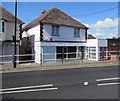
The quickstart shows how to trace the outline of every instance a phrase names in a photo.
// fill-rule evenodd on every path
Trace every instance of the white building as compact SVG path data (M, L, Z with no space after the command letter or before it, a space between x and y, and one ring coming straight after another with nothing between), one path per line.
M85 52L86 56L85 54L86 59L91 60L97 60L95 61L103 60L107 59L107 53L108 47L107 49L108 45L107 47L108 43L107 39L97 39L93 36L89 34L88 33L88 37L86 45L86 54Z
M14 49L13 44L13 37L12 37L14 34L15 18L13 14L12 14L4 8L0 6L0 64L5 62L8 63L12 63L10 62L14 59L13 58L12 56L3 57L1 56L8 55L13 55L14 50L13 47ZM17 17L17 32L16 36L17 44L17 54L19 54L19 47L20 39L21 35L22 27L23 22L19 19Z
M42 62L54 62L63 57L62 54L63 51L64 55L64 59L68 60L69 59L74 58L78 58L80 57L79 53L81 52L79 51L85 50L86 41L87 37L87 27L74 19L60 10L56 8L53 8L48 11L44 11L43 9L41 16L31 22L23 28L23 40L26 39L27 39L27 41L22 43L22 45L26 43L27 43L27 49L32 51L29 51L30 54L35 54L35 56L32 56L33 61L35 58L35 62L40 63L41 58L43 60L45 60ZM25 47L21 46L24 50L26 46ZM27 51L26 53L28 53Z

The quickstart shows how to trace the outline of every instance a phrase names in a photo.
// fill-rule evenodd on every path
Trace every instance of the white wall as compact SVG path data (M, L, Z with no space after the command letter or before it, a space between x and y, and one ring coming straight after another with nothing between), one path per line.
M27 33L29 36L34 35L35 35L35 41L39 41L40 39L40 25L38 25L28 30Z
M43 33L45 39L46 37L51 38L55 41L85 41L85 29L80 29L80 37L74 37L74 28L70 27L62 26L59 27L59 35L61 36L52 36L52 26L47 24L44 24L43 29L44 27L44 35Z
M88 39L86 45L86 47L96 47L96 59L94 60L99 61L100 59L100 47L107 47L107 40L103 39Z
M28 36L32 38L29 38L29 42L31 43L31 47L33 47L35 42L38 41L40 41L40 25L36 25L38 26L32 28L27 31L24 31L22 35L22 39L23 38ZM33 37L34 37L34 38L33 39Z
M29 48L31 48L32 49L32 54L35 54L35 53L39 52L38 50L39 50L40 47L40 25L39 24L36 26L28 30L28 31L25 31L22 33L22 38L24 38L28 36L29 37ZM35 58L35 60L37 61L37 59L39 59L40 57L39 57L36 55L36 57L35 56L32 56L32 59L34 59ZM36 45L39 46L39 47L36 47ZM27 41L27 40L26 40ZM39 43L38 43L39 42ZM26 43L27 44L27 43ZM39 45L38 45L39 44Z
M12 36L13 36L15 32L14 33L15 24L10 22L6 22L6 33L5 31L6 36L5 34L6 38L4 39L9 40L13 40ZM20 24L17 24L17 29L16 36L16 40L20 40L20 39L19 36L20 38L19 32L20 34L20 26L19 28Z
M35 47L34 48L35 52L34 50L35 58L35 62L37 63L41 63L40 59L41 61L41 56L40 55L42 52L40 44L40 42L35 42Z
M85 46L85 43L70 43L60 42L62 43L56 42L40 42L40 25L38 24L37 26L30 29L26 32L26 31L23 32L23 36L21 37L25 37L30 36L28 37L34 36L34 38L29 38L29 40L31 43L31 47L34 52L35 53L31 52L34 54L35 54L35 61L36 63L40 63L41 58L40 54L44 54L51 53L51 55L46 55L41 57L44 59L55 59L53 60L49 60L44 62L55 62L56 56L56 46ZM74 28L70 27L66 27L60 26L60 36L53 36L51 35L52 31L52 26L50 25L45 25L47 24L43 25L43 32L44 38L46 37L51 38L56 41L85 41L85 32L82 28L80 31L81 32L80 34L80 38L78 38L74 37Z
M15 24L11 22L5 22L5 32L3 33L4 32L0 32L0 41L4 41L9 40L13 41L13 37L11 37L15 34L14 33ZM1 49L3 48L3 55L13 55L13 49L14 51L13 47L14 49L12 42L4 42L2 47L2 44L0 44L0 49L1 47L0 52L1 50L0 54L1 56L2 54L2 50ZM20 32L20 24L17 24L17 31L16 36L16 40L20 40L20 34L19 36ZM7 57L3 59L5 60L4 61L13 61L13 57ZM19 54L19 44L17 47L17 54ZM2 19L0 22L0 29L1 27L1 23ZM17 60L19 59L18 57ZM13 62L9 62L11 63ZM9 64L8 62L7 64Z
M89 47L97 47L98 45L98 39L87 39L87 41L86 46Z
M0 33L0 41L4 41L5 39L5 34L4 33ZM0 45L1 45L1 44L0 43Z
M98 46L101 47L107 47L108 41L105 39L98 39Z
M4 40L2 41L7 40L13 40L12 35L13 37L14 33L15 23L9 22L5 22L5 32L4 33L0 31L0 35L3 35L4 36ZM17 28L16 39L19 40L20 40L19 36L21 35L19 35L20 31L20 24L17 23ZM1 22L4 20L0 20L0 29L2 28L1 25L2 26Z

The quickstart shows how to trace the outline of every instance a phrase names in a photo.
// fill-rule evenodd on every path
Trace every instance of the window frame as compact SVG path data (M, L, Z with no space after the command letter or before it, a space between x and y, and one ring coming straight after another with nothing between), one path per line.
M53 36L60 36L59 29L60 31L60 26L56 25L52 25L52 29L51 34Z
M2 20L1 22L0 20L0 26L1 24L0 30L1 28L0 33L5 33L6 31L6 22ZM4 22L4 27L3 25ZM4 30L4 31L3 32L3 30Z
M74 37L80 37L80 28L74 28Z
M96 47L87 47L87 56L88 54L87 58L92 59L96 59Z

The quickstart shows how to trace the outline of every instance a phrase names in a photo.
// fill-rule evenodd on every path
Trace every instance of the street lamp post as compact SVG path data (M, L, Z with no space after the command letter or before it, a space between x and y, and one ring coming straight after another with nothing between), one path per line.
M17 0L15 2L15 25L13 38L14 48L14 55L13 64L13 68L16 68L16 59L17 51L16 47L17 49L16 44L16 37L17 25Z

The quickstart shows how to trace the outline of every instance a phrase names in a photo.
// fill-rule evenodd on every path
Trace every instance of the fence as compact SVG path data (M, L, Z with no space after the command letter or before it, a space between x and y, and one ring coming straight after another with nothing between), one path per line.
M97 57L96 54L92 54L95 56L93 56L89 54L88 57L87 57L85 52L67 52L65 53L54 53L38 54L28 54L12 55L6 55L0 56L0 61L1 59L0 63L1 65L8 64L15 64L12 62L16 62L17 64L24 63L36 62L40 63L41 67L44 63L49 63L58 62L62 64L66 61L66 62L68 61L77 60L81 60L82 63L84 61L82 60L89 59L96 60ZM120 58L120 51L99 51L99 60L104 60L108 59L119 60ZM18 60L14 61L14 57L18 58L16 59ZM37 55L40 58L36 58Z

